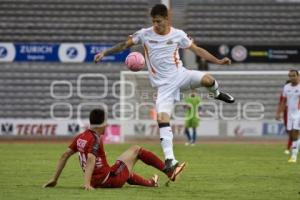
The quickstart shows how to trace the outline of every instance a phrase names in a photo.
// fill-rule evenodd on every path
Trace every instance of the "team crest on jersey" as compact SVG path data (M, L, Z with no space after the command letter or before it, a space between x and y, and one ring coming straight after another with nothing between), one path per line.
M82 139L78 139L77 142L77 147L79 151L82 151L84 148L87 142L87 141Z
M147 41L150 43L158 43L158 41L152 40Z
M170 45L174 43L172 40L168 40L166 44Z

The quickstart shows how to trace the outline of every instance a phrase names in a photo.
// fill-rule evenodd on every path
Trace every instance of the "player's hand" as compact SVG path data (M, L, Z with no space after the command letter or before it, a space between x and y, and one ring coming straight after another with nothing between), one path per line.
M101 60L104 56L104 52L101 52L97 53L94 57L94 62L96 63L100 61L101 61Z
M281 121L281 115L280 114L276 114L275 119L279 121Z
M89 185L85 185L84 188L86 191L90 191L95 190L92 186L88 184Z
M224 57L224 58L220 60L219 64L222 65L230 65L231 64L231 60L227 57Z
M43 188L50 187L55 187L57 183L58 182L53 179L52 179L50 180L45 184L44 183Z

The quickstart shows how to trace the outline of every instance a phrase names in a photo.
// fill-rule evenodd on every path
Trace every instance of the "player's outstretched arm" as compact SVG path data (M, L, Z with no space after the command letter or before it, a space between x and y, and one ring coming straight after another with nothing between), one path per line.
M85 170L84 179L84 186L85 190L94 190L94 189L91 185L91 180L92 176L96 161L96 159L95 155L94 155L90 153L88 153L88 156Z
M100 61L103 57L111 54L120 52L125 50L130 47L134 45L134 44L131 37L130 37L125 41L121 42L108 49L107 49L104 51L97 53L94 57L94 62L96 63Z
M65 165L70 157L71 156L75 153L73 150L69 149L62 154L57 164L57 166L55 172L53 176L48 182L43 185L44 188L49 187L55 187L59 178L60 175L65 166Z
M214 56L206 50L202 48L197 46L197 45L193 43L193 44L188 48L192 51L198 56L206 60L215 64L223 65L227 64L231 64L231 60L230 59L226 57L222 59L219 59Z

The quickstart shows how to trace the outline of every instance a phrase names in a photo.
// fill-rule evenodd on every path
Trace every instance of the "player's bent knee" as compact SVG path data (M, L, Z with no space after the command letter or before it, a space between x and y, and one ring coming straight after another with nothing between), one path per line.
M138 155L139 152L141 148L139 145L133 145L131 148L131 149L134 153L134 154Z
M213 85L215 81L215 80L211 75L207 74L205 75L204 75L201 81L201 84L206 87L209 87Z
M169 114L162 112L163 113L158 113L157 118L157 122L158 124L163 123L168 123L170 121L170 117Z

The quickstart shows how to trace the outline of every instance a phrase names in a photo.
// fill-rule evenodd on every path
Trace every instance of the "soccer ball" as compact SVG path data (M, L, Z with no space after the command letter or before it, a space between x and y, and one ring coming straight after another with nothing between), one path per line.
M141 71L139 70L143 69L144 65L145 65L145 61L144 57L141 53L137 52L133 52L129 54L126 58L125 63L127 66L129 70L133 71L137 72L135 71Z

